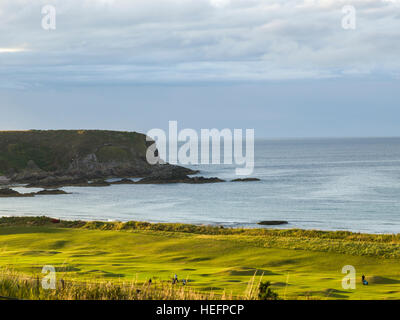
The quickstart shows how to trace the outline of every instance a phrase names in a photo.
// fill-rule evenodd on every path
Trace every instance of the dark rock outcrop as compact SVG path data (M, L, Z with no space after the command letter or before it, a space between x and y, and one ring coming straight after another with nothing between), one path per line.
M3 185L9 185L10 183L10 179L4 176L1 176L0 174L0 186Z
M55 177L51 176L41 180L31 183L26 186L28 188L39 188L52 189L64 187L101 187L110 186L111 184L103 179L96 179L92 181L88 181L88 180L84 178L68 177L62 176L64 177Z
M102 187L108 186L112 185L108 182L102 179L98 179L88 183L87 186L96 187Z
M172 168L171 170L159 173L153 174L138 181L136 184L163 184L180 183L197 184L210 183L214 183L225 182L225 181L215 177L211 178L199 177L190 177L186 174L180 170Z
M21 193L12 189L8 188L3 188L1 189L0 190L0 198L17 198L30 197L46 195L51 195L68 194L68 193L62 190L54 189L51 190L47 190L47 189L36 192L25 193Z
M141 179L140 181L136 182L136 184L166 184L179 183L196 184L215 183L226 182L216 177L207 178L203 177L190 177L186 176L178 179L172 179L154 178L150 177Z
M109 183L112 184L135 184L135 182L134 181L130 179L125 178L123 179Z
M56 189L49 190L45 189L35 193L35 195L59 195L68 194L68 193L62 190Z
M38 195L57 195L68 194L68 193L62 190L55 189L49 190L45 189L37 192L25 193L20 193L12 189L8 188L1 188L0 191L0 197L32 197Z
M82 178L71 176L64 176L58 177L54 176L50 176L43 179L40 179L27 185L26 187L29 188L37 188L54 189L62 187L71 186L88 186L89 184L88 180L86 178Z
M0 191L0 197L31 197L35 195L31 193L25 194L20 193L12 189L8 188L1 188Z
M261 225L283 225L288 224L288 221L262 221L257 224Z
M247 182L260 181L260 179L256 178L237 178L239 179L234 179L230 181L232 182Z

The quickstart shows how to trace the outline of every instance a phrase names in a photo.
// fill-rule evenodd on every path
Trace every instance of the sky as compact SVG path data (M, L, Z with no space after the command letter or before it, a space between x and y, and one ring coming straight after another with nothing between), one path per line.
M41 129L104 129L146 132L153 128L167 128L169 120L177 120L179 128L255 129L256 138L299 137L343 137L400 136L400 0L168 0L0 0L0 130ZM48 5L55 9L55 29L45 27L50 25Z

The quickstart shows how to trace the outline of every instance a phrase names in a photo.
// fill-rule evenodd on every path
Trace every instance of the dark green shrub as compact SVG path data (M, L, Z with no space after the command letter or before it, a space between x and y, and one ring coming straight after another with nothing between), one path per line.
M272 291L270 282L268 281L266 282L262 282L259 287L259 291L258 298L260 300L278 300L278 295L276 292Z

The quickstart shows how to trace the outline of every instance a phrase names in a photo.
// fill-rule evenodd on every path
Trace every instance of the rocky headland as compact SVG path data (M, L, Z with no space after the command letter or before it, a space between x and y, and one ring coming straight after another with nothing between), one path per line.
M32 130L28 131L0 131L0 185L11 186L9 185L23 184L29 188L57 189L71 186L78 187L105 187L114 184L164 184L177 183L198 184L226 182L216 177L208 178L198 176L194 176L198 171L166 163L162 164L150 165L146 159L146 153L149 146L155 142L147 140L144 134L129 132L94 130ZM256 177L231 180L237 182L260 181ZM112 182L105 181L111 178L119 178L120 180Z
M146 141L146 136L140 133L96 130L32 130L28 131L6 131L0 132L0 184L6 185L15 184L26 184L30 187L57 188L65 186L106 186L111 185L103 179L122 177L161 179L165 177L186 176L199 173L187 168L166 164L150 165L146 160L146 150L153 141Z

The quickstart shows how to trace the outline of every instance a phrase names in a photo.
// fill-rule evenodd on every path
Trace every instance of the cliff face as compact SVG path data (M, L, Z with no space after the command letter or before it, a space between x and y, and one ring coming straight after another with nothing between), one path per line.
M131 177L141 177L168 170L179 168L189 174L190 170L184 168L167 165L150 166L146 160L146 150L151 142L146 142L146 136L140 133L96 130L54 130L49 131L33 130L31 131L6 131L0 132L0 178L18 182L31 182L47 178L51 176L59 177L66 176L80 178Z

